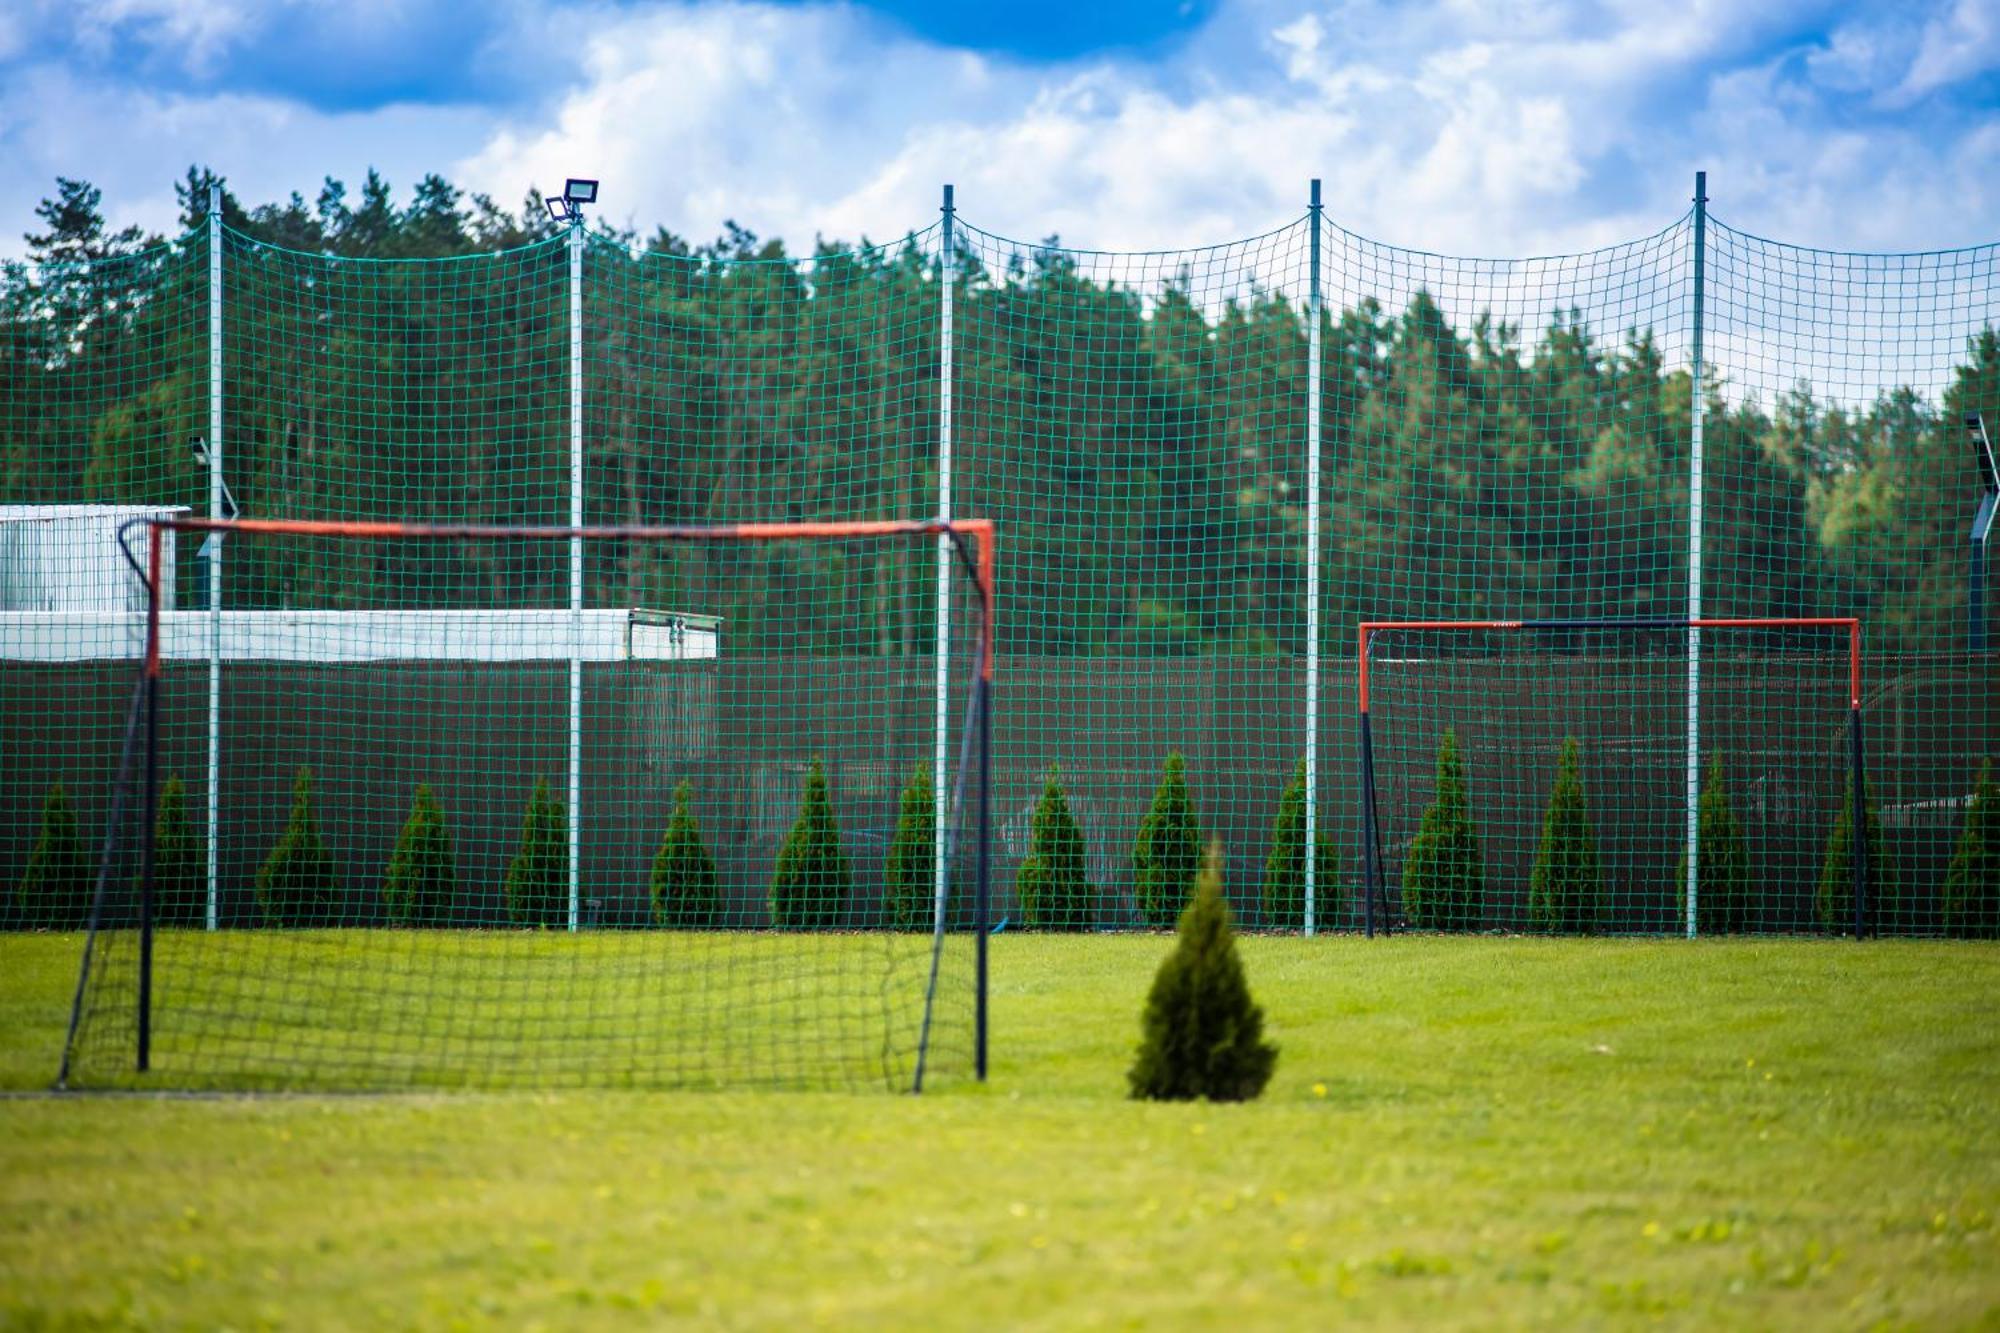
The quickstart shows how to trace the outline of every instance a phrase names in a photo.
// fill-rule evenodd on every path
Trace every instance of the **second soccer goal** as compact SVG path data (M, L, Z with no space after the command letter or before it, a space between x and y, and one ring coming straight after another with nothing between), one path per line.
M1367 928L1597 933L1866 932L1881 892L1881 839L1866 786L1859 621L1835 618L1372 622L1360 626L1357 669Z

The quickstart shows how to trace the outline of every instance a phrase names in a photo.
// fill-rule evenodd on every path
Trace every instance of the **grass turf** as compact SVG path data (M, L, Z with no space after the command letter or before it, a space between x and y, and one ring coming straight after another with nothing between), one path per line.
M1246 966L1283 1056L1265 1100L1245 1107L1134 1105L1121 1097L1142 994L1167 941L1154 937L999 937L994 948L995 1067L991 1084L914 1100L877 1094L593 1093L195 1099L83 1098L0 1100L0 1325L564 1326L677 1319L708 1324L1300 1325L1338 1319L1440 1326L1652 1321L1761 1326L1963 1325L2000 1320L2000 1122L1999 949L1909 942L1246 939ZM76 954L74 937L0 937L0 1082L43 1087L53 1072Z

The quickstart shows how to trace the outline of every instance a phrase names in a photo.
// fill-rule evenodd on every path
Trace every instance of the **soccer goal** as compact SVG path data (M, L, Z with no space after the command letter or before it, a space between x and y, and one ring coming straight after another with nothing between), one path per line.
M125 625L132 684L61 1076L64 1087L363 1090L445 1087L923 1087L985 1074L990 720L994 655L994 527L984 520L569 528L167 518L129 522L121 533L147 598ZM184 536L224 544L233 594L226 604L175 610L174 543ZM52 646L40 665L52 705L81 678ZM583 606L584 569L636 599L625 606ZM102 625L81 653L103 675Z
M1357 675L1365 927L1590 933L1866 932L1883 861L1864 775L1860 623L1851 617L1783 619L1575 619L1363 623L1359 629Z

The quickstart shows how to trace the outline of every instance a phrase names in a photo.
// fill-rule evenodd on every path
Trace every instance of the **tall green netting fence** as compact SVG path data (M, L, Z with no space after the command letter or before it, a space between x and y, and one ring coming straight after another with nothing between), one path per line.
M1355 628L1363 621L1855 616L1863 622L1869 818L1882 868L1874 927L1912 934L2000 932L2000 891L1955 874L1979 767L2000 752L2000 657L1967 624L1968 527L1981 485L1963 423L1977 412L2000 434L2000 246L1897 256L1827 253L1755 238L1696 209L1651 236L1572 255L1478 260L1401 249L1346 232L1314 205L1267 235L1171 252L1109 253L1005 238L947 211L895 243L792 255L742 236L696 251L665 238L643 251L579 229L503 252L421 262L297 252L215 218L178 241L87 265L10 266L0 277L0 576L0 881L14 928L78 927L113 790L137 640L133 587L106 534L131 514L177 512L303 519L614 525L984 516L1000 525L1002 670L994 742L994 923L1010 929L1127 929L1167 923L1177 903L1157 872L1189 825L1225 843L1232 905L1251 928L1345 931L1363 921ZM262 926L256 877L287 828L299 771L339 873L343 921L386 923L385 869L422 783L453 826L462 874L453 925L507 929L504 882L538 791L561 812L561 868L582 928L658 928L651 875L684 782L732 928L772 928L770 883L818 772L858 885L838 932L908 925L909 836L948 832L968 671L968 600L943 554L850 543L784 546L192 540L172 550L172 608L206 622L174 665L163 753L199 863L199 934ZM1445 928L1574 929L1578 917L1533 908L1545 830L1580 798L1613 885L1592 930L1678 931L1706 829L1739 832L1757 902L1700 929L1828 930L1818 888L1844 851L1842 714L1823 643L1650 630L1503 644L1397 640L1374 734L1388 921ZM1481 910L1443 920L1398 917L1448 732L1482 866ZM1058 790L1083 850L1052 908L1047 817ZM924 862L954 932L972 924L957 872ZM500 670L472 665L507 634L541 646ZM573 648L599 632L624 655L614 669Z

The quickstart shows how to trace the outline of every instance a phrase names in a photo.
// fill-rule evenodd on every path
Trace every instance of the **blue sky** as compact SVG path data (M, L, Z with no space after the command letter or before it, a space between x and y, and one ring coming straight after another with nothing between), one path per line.
M115 222L171 227L174 181L191 162L213 166L253 203L380 167L400 192L433 169L508 203L569 173L603 177L605 211L617 221L706 238L728 218L802 248L815 238L892 237L935 218L939 183L955 181L964 216L996 232L1117 249L1188 245L1261 231L1299 214L1310 176L1324 177L1331 217L1377 239L1457 253L1504 255L1568 250L1655 230L1685 209L1694 170L1707 168L1717 217L1761 234L1843 249L1931 248L2000 237L2000 0L1887 4L1446 0L1430 4L1215 0L978 4L656 3L574 0L18 0L0 11L0 164L15 187L0 204L0 254L15 253L57 174L90 178Z

